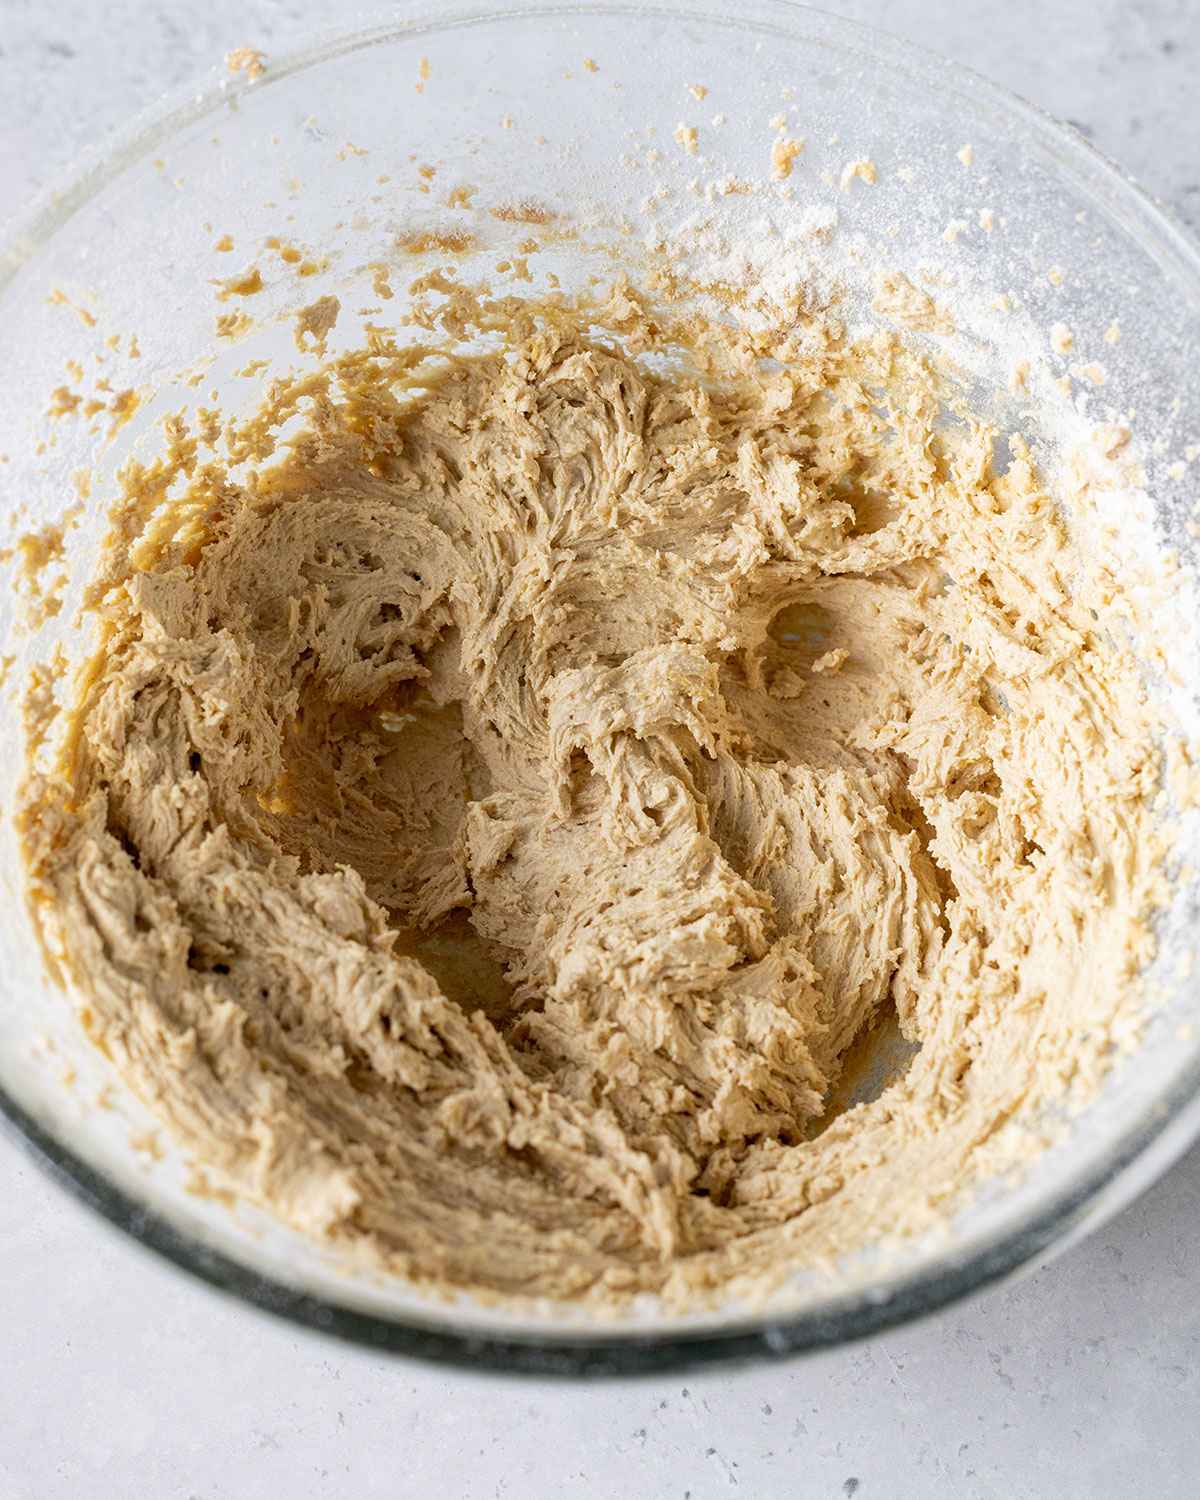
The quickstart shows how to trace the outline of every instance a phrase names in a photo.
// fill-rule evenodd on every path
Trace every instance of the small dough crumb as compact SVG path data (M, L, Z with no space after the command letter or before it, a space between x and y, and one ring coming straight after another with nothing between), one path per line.
M949 310L937 304L927 292L917 286L902 272L883 273L878 279L872 305L876 312L911 330L948 336L955 332L955 322Z
M1092 362L1075 364L1071 366L1071 373L1076 379L1085 381L1096 387L1106 384L1107 378L1107 372L1103 364Z
M1051 326L1049 337L1050 345L1055 353L1062 355L1069 353L1074 348L1074 335L1068 326L1060 321Z
M840 647L831 650L818 657L812 664L811 670L815 675L836 673L849 658L850 653L848 648Z
M688 154L695 155L698 150L698 129L681 121L674 130L674 139Z
M795 159L799 156L804 147L804 140L786 137L780 137L773 142L771 154L772 169L771 173L772 179L781 180L790 177Z
M852 182L857 179L868 185L874 185L877 180L877 170L873 160L862 158L848 162L842 171L840 179L840 186L843 191L848 190Z
M307 353L316 352L322 356L326 355L328 335L335 325L340 309L340 302L335 296L326 295L298 311L294 320L294 341L298 349Z
M266 54L260 50L249 46L242 46L230 51L225 58L225 64L228 72L232 74L242 73L251 83L262 77L266 70Z
M224 300L234 297L248 297L256 295L264 290L265 285L259 266L252 266L241 273L227 279L220 283L219 297Z
M234 340L241 337L253 327L253 320L246 312L239 310L218 315L215 325L215 331L217 338L225 340Z

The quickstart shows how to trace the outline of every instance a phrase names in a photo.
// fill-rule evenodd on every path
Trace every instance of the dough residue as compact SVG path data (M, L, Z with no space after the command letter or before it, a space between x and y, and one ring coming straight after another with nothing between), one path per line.
M104 627L56 766L30 773L21 814L37 917L49 954L79 994L92 1033L214 1181L415 1281L491 1294L618 1299L649 1290L677 1305L768 1287L789 1272L940 1221L981 1174L1031 1151L1044 1117L1092 1091L1136 1008L1162 854L1149 813L1159 760L1133 657L1103 625L1105 600L1019 437L997 459L993 433L921 352L891 330L858 340L795 309L778 343L651 309L626 285L592 308L475 302L446 283L424 349L384 338L268 395L263 413L224 432L232 462L203 461L177 421L162 462L130 470L89 599ZM875 1100L832 1109L850 1048L883 1024L897 1024L916 1056ZM882 296L898 322L942 331L928 295L896 279ZM454 342L477 326L503 331L505 348L465 356ZM317 303L308 327L322 343L337 306Z

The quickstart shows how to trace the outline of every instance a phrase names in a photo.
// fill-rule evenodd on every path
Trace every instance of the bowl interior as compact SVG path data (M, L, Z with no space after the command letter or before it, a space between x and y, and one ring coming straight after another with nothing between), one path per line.
M1094 424L1131 413L1144 444L1148 495L1114 495L1111 512L1133 551L1171 546L1192 557L1188 445L1200 439L1200 263L1171 226L1079 141L965 72L831 18L782 4L755 3L724 14L693 5L552 7L530 4L482 15L444 11L320 40L252 80L220 71L198 93L167 102L30 219L0 257L0 315L7 333L0 420L0 478L18 534L84 506L66 547L72 575L62 611L27 631L29 601L6 593L0 604L13 685L57 646L77 660L87 641L72 624L82 576L102 539L115 470L131 456L153 454L161 416L206 405L249 411L269 376L307 365L292 338L295 309L333 293L343 305L334 340L355 346L368 325L396 322L413 278L450 262L462 278L511 282L514 290L579 289L664 253L708 277L778 289L837 281L850 287L847 316L867 320L867 291L882 269L941 279L960 324L946 351L1005 426L1036 438L1049 465ZM8 898L0 912L0 1084L26 1123L118 1219L141 1204L161 1227L131 1226L202 1272L262 1298L266 1282L312 1298L312 1321L366 1314L350 1332L403 1326L540 1341L732 1334L765 1326L785 1348L917 1309L1013 1265L1102 1204L1101 1190L1172 1121L1176 1150L1190 1130L1200 1045L1188 1030L1197 993L1180 960L1195 924L1195 886L1184 879L1162 929L1162 1005L1100 1099L1020 1183L998 1185L965 1210L950 1240L908 1245L886 1261L864 1257L838 1280L798 1275L765 1310L732 1306L682 1319L643 1305L597 1329L579 1312L432 1303L243 1207L234 1211L198 1193L187 1163L165 1142L151 1150L153 1123L86 1040L65 998L47 981L24 909L12 824L4 820L0 872ZM1181 649L1174 681L1155 684L1194 717L1200 657ZM24 755L19 713L8 714L0 802L9 807ZM787 178L772 175L772 144L780 138L805 142ZM1048 329L1061 322L1075 333L1071 359L1053 358ZM1006 375L1020 358L1033 360L1027 393L1009 396ZM861 1087L872 1089L900 1056L866 1057ZM1106 384L1070 378L1073 363L1103 363ZM1181 589L1178 637L1192 625Z

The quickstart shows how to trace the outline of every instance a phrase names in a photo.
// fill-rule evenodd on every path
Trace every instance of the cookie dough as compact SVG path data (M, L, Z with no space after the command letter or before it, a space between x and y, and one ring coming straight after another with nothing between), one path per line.
M30 776L23 813L35 907L48 950L82 999L84 1023L214 1181L415 1281L491 1294L618 1299L647 1290L687 1307L941 1222L971 1183L1036 1151L1050 1116L1093 1089L1136 1008L1160 853L1149 813L1159 762L1133 660L1104 620L1110 584L1072 550L1063 511L1015 436L1003 454L954 386L894 327L852 342L838 324L796 311L771 339L653 313L625 286L600 307L447 304L439 340L373 343L271 393L263 414L225 430L220 461L176 423L163 463L131 471L91 599L103 627L56 771ZM896 1021L916 1056L873 1102L834 1108L847 1051L873 1029ZM458 349L473 317L504 344L483 355ZM279 428L300 413L303 431L276 449Z

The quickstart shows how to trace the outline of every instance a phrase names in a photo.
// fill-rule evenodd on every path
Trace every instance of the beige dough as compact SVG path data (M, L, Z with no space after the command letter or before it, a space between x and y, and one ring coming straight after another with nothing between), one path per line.
M682 1306L721 1292L762 1290L787 1272L939 1223L978 1176L1031 1155L1055 1112L1093 1089L1135 1008L1159 853L1148 810L1159 764L1132 660L1103 625L1103 589L1070 550L1065 526L1018 439L1001 466L989 432L897 332L850 344L835 326L793 321L775 344L649 315L627 288L587 315L506 304L441 319L454 332L476 317L507 333L507 350L468 358L384 343L333 364L322 379L276 390L259 420L226 434L228 450L255 466L235 479L176 428L170 469L134 472L92 597L106 635L80 693L59 771L30 778L24 815L36 909L48 945L81 997L87 1026L214 1180L415 1280L503 1295L620 1297L649 1289ZM831 1109L848 1048L892 1017L918 1052L907 1071L870 1104ZM305 409L308 431L270 465L274 426ZM694 368L651 371L642 353L687 345ZM153 510L172 471L189 480L186 497Z

